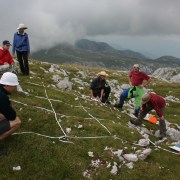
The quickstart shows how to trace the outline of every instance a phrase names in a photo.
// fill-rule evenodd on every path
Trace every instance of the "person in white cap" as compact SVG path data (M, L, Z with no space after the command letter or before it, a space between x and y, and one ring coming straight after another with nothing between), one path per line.
M164 111L166 103L165 102L164 98L156 94L152 93L147 93L142 96L142 107L139 114L137 119L133 120L130 120L131 123L135 125L141 125L142 121L148 112L154 109L159 117L159 122L160 134L159 138L162 139L165 137L166 137L166 125L164 115Z
M110 104L109 99L109 95L111 91L111 89L109 85L108 84L105 79L108 75L105 71L102 71L98 73L98 77L97 77L94 79L92 81L90 85L90 95L92 99L94 99L98 97L101 102L104 103Z
M141 104L142 94L143 96L144 92L143 88L147 86L152 80L145 72L141 71L140 70L139 64L134 64L133 69L129 74L129 82L130 88L124 90L121 95L120 98L119 103L114 105L114 107L121 108L122 108L126 99L135 98L135 108L134 115L137 117L140 110Z
M28 57L30 53L30 48L28 35L24 30L28 28L23 24L19 24L18 29L17 27L18 32L15 33L14 36L12 50L13 55L15 55L15 51L16 53L17 57L20 67L20 71L21 69L22 74L27 75L29 75L29 68Z
M16 111L12 108L8 95L12 93L16 90L18 84L18 79L15 73L7 72L3 74L0 80L0 142L2 142L2 140L9 136L16 131L19 127L21 123L21 121L18 116L17 118ZM0 155L2 155L5 153L3 148L0 148Z

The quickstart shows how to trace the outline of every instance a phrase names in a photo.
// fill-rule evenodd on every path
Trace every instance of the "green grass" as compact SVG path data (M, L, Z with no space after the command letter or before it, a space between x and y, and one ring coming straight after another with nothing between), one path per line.
M111 147L113 151L120 149L124 149L124 153L134 153L132 147L132 143L140 139L141 137L137 130L128 128L128 122L130 117L117 110L113 110L112 105L105 106L101 106L97 103L86 100L80 98L80 94L89 95L89 87L87 86L78 94L74 91L81 85L74 83L72 91L60 91L48 85L56 84L51 80L53 73L44 73L40 66L47 70L50 68L50 64L43 64L33 60L30 69L37 75L32 75L28 77L19 75L20 83L24 91L29 92L29 95L17 92L9 98L29 105L27 106L13 102L11 103L16 110L18 115L22 121L21 127L17 132L33 132L55 137L64 136L56 121L54 114L48 110L52 110L51 106L48 100L35 97L36 96L46 97L44 87L31 84L29 83L35 83L41 85L44 83L48 97L52 99L60 100L62 102L51 101L64 132L68 126L72 131L68 134L69 138L67 139L69 143L62 142L57 139L51 139L33 134L28 134L14 135L8 138L4 142L9 155L0 157L0 179L84 179L82 174L85 170L89 170L90 175L90 179L172 179L174 180L179 179L179 171L180 167L179 160L179 156L160 150L156 150L151 144L152 152L148 158L143 161L134 162L134 168L130 170L126 166L119 162L118 157L112 154L110 150L104 150L106 146ZM164 96L169 94L179 98L178 89L180 88L180 84L176 83L167 83L159 81L155 79L156 85L150 85L149 87L159 94ZM77 76L78 69L88 71L90 75L83 81L87 82L103 69L78 66L64 65L58 65L70 72L70 79ZM173 123L179 123L180 112L178 103L170 103L166 110L166 116L169 121ZM116 71L111 70L107 70L110 79L117 79L121 84L128 83L127 73L112 74ZM118 175L112 175L107 167L107 162L113 164L115 162L123 167L118 168ZM98 159L102 162L99 168L95 169L90 166L92 160ZM76 137L105 136L110 136L102 139L76 139ZM145 122L147 128L157 130L158 127ZM162 143L161 146L169 150L168 144L172 141L169 138L168 142ZM21 171L13 171L13 167L21 165ZM88 156L89 150L95 154L93 158ZM76 127L80 124L84 126L80 130ZM34 108L37 106L48 109L46 110L40 109ZM108 132L103 126L106 126L111 133L111 136ZM159 139L153 137L149 137L154 141ZM78 107L81 105L87 110L85 112L82 107ZM96 119L91 118L89 114L96 118ZM101 125L96 121L98 119ZM75 99L78 96L78 100Z

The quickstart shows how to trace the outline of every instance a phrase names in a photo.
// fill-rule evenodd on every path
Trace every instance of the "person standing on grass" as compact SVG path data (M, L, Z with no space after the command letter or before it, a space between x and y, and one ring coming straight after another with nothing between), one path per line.
M166 103L165 102L164 98L156 94L152 93L147 93L143 95L142 100L142 107L139 114L137 119L133 120L130 120L131 123L135 125L141 125L142 121L148 112L149 112L153 109L154 109L159 117L159 122L160 134L159 138L162 139L165 137L166 137L166 125L164 115L164 111Z
M19 31L14 34L13 44L13 46L12 51L14 56L16 51L17 58L20 66L21 73L25 75L29 75L29 68L28 57L30 53L30 48L28 34L25 32L23 31L28 28L23 24L19 24L18 28L16 29Z
M110 104L109 99L109 95L111 91L111 89L109 85L108 84L105 79L108 75L105 71L102 71L98 73L98 77L94 78L90 85L90 95L92 99L97 98L97 96L102 103L106 103Z
M9 49L11 45L9 41L8 40L4 40L2 44L2 47L0 47L0 74L3 74L5 72L12 72L13 70L14 61L9 51Z
M21 122L21 121L18 116L17 118L16 112L12 107L8 96L16 90L18 84L18 79L15 73L7 72L3 74L0 80L0 143L2 146L2 140L6 138L16 131L20 126ZM5 148L0 147L0 155L6 154L6 151L3 149Z
M152 80L145 72L140 71L139 64L134 64L133 69L129 74L129 80L130 88L127 89L123 91L120 97L119 103L114 105L114 107L121 108L122 108L126 99L135 98L135 108L134 115L137 117L140 110L141 104L142 94L143 96L144 92L143 88L147 86Z

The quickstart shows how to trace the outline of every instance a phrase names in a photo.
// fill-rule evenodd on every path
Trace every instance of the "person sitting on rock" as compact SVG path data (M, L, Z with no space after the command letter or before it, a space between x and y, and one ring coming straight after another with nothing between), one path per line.
M145 87L153 80L144 72L140 71L139 66L139 64L134 64L133 69L129 74L129 80L130 88L124 90L122 93L120 97L119 103L114 105L114 107L118 108L122 108L126 99L135 98L135 110L134 115L137 117L140 110L141 104L142 94L143 96L144 92L143 87ZM146 82L143 81L145 80Z
M2 47L0 47L0 73L3 74L3 73L8 71L10 72L14 71L13 70L14 61L9 51L9 49L11 45L9 41L8 40L4 40L2 44Z
M154 109L159 117L159 121L160 135L160 139L163 139L166 135L166 125L164 117L164 111L166 103L165 102L164 98L156 94L152 93L147 93L143 95L142 100L142 106L139 114L137 119L134 120L130 120L131 123L135 125L141 125L142 121L148 112Z
M96 98L100 98L98 99L103 103L109 103L107 104L111 103L109 101L109 95L111 91L111 89L106 80L105 79L107 75L108 77L108 74L104 71L102 71L98 73L98 77L97 77L94 79L92 81L90 85L90 95L92 99Z

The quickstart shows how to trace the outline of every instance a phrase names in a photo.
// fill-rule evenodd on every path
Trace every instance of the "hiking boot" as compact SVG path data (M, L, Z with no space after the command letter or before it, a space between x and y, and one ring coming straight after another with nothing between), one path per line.
M114 107L117 108L122 108L122 105L118 104L115 104Z
M134 112L133 115L137 118L138 117L138 113L136 112Z
M166 134L164 133L160 133L159 139L161 140L166 137Z
M159 137L160 141L161 140L165 137L166 137L166 125L165 120L159 120L160 136Z
M137 126L141 125L142 122L141 121L136 119L137 120L130 120L131 123Z

